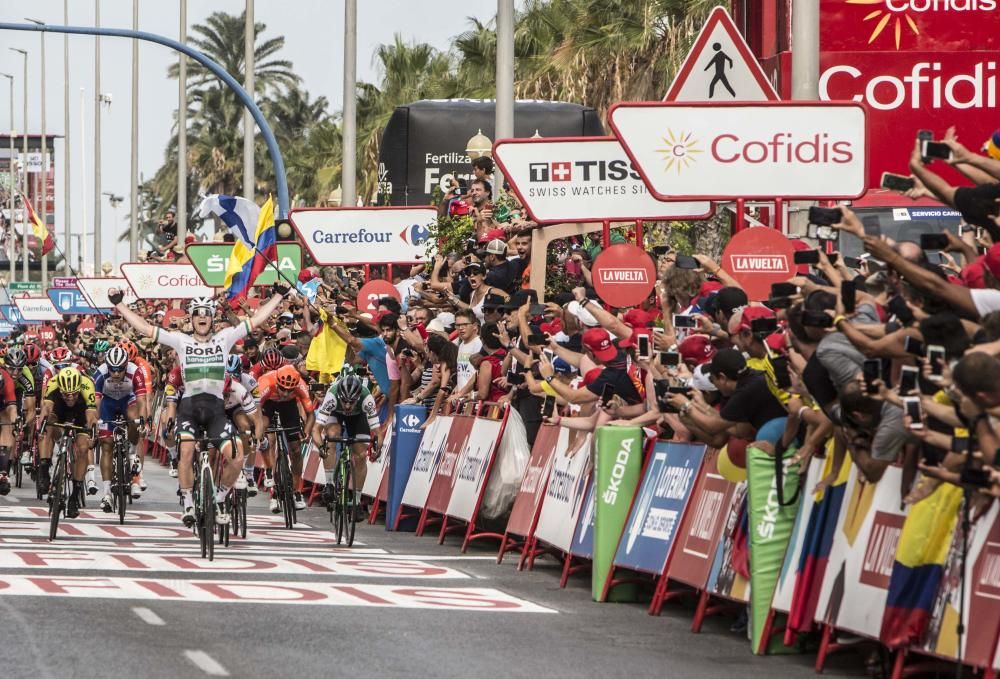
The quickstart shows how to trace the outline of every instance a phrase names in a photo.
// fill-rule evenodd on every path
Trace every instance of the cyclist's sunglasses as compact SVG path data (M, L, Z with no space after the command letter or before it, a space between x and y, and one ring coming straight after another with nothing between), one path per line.
M191 313L191 317L208 317L210 318L214 316L213 312L209 309L200 308L194 309Z
M109 373L118 375L123 374L127 371L127 367L123 367L119 368L109 368Z

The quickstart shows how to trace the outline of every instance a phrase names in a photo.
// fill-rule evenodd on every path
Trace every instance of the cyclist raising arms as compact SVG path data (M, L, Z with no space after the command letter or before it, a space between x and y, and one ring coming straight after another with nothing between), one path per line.
M360 493L365 481L367 466L365 458L371 433L375 432L374 450L381 451L380 425L375 400L358 376L345 369L337 380L332 383L318 409L316 417L316 426L313 430L313 442L320 451L324 449L324 434L332 438L346 436L357 440L351 447L354 485L359 509L361 505ZM328 504L334 501L333 492L333 482L337 464L337 455L327 455L324 459L324 467L327 481L323 494L323 503Z
M193 498L193 458L196 438L202 435L215 441L226 462L225 468L218 483L216 521L223 525L230 521L223 502L242 470L243 460L242 442L236 440L236 456L229 455L233 440L232 428L226 418L223 398L227 360L232 347L252 330L263 324L278 307L290 287L281 283L274 285L272 297L260 306L254 315L236 325L212 334L216 304L213 299L195 298L189 304L193 332L192 336L154 326L123 303L123 293L119 290L109 290L109 299L123 318L139 332L176 351L184 382L184 392L177 409L177 427L180 438L179 478L184 507L183 523L191 528L195 521Z

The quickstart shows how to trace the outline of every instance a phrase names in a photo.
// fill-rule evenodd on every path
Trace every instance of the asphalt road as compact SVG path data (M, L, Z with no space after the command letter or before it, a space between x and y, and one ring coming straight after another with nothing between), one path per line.
M812 656L753 657L746 639L729 631L732 618L709 618L701 634L690 633L693 603L668 603L661 618L649 617L642 604L598 604L589 600L589 574L574 575L566 589L558 588L559 565L552 559L539 559L533 572L516 572L516 557L495 564L496 543L487 541L461 556L456 537L439 546L435 537L385 532L382 525L361 525L353 549L336 548L325 511L313 508L299 515L303 523L287 532L268 511L262 495L251 501L251 529L247 541L235 540L228 550L218 546L213 564L201 559L196 539L178 521L174 482L162 468L149 465L146 474L151 486L121 529L116 516L100 514L92 497L86 515L62 522L62 533L53 544L47 541L48 521L28 479L27 486L0 500L0 621L4 651L0 673L5 679L144 677L210 676L269 677L306 673L317 676L452 677L482 676L603 677L813 677ZM859 655L848 652L832 660L826 676L864 676Z

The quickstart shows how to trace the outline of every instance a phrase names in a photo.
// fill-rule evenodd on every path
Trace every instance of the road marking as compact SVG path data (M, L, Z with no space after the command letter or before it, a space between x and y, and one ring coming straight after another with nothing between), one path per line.
M133 607L132 610L138 617L149 625L160 626L165 625L165 621L161 618L153 611L151 609L144 607Z
M200 650L185 650L184 655L187 659L200 669L206 674L213 676L229 676L228 671L219 663L204 651Z

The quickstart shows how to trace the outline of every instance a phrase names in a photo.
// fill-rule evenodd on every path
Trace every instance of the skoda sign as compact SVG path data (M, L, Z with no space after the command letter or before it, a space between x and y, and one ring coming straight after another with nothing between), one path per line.
M372 263L411 263L424 260L427 240L430 234L428 226L437 219L437 210L433 207L373 207L369 208L325 208L293 210L288 217L316 263L324 266Z
M867 185L866 112L860 104L846 103L760 102L752 104L692 103L618 103L609 112L610 123L653 195L662 200L730 200L738 198L772 198L849 199L863 195Z
M709 202L663 202L652 196L616 138L574 138L498 140L494 146L493 156L533 220L539 223L556 223L613 220L701 219L710 216L713 208Z

